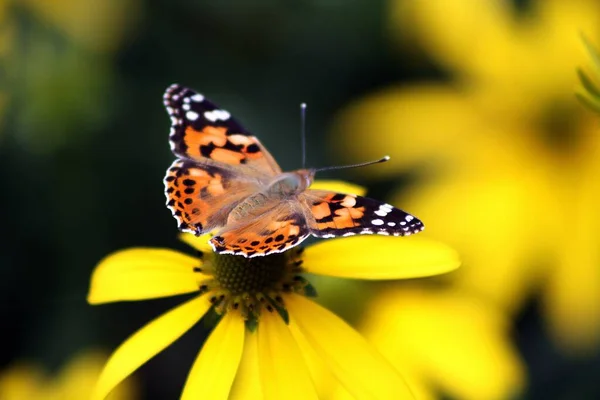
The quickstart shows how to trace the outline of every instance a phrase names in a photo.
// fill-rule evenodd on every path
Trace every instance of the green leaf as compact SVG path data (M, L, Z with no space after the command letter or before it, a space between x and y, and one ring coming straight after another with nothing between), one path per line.
M575 93L576 96L580 101L593 110L599 113L600 113L600 98L594 98L590 96L587 92L583 92L581 91Z
M600 75L600 53L590 42L582 33L581 37L585 47L588 53L591 57L594 67L595 70L598 75Z
M583 86L588 93L595 97L596 97L600 98L600 89L596 84L582 69L578 68L577 73Z

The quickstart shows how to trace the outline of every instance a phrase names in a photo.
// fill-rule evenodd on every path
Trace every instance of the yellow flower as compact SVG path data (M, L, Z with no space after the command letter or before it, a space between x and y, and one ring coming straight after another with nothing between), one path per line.
M295 248L285 253L249 259L245 257L213 254L205 236L199 238L185 234L182 239L197 249L200 256L193 257L165 249L128 249L109 256L99 264L93 274L88 300L92 304L124 300L140 300L196 292L196 296L148 324L124 342L111 357L99 379L93 399L101 399L136 369L179 337L208 313L219 316L220 320L204 344L190 372L182 394L182 399L289 399L328 398L337 381L356 398L399 399L412 397L401 376L360 335L336 315L307 298L316 296L316 289L304 278L305 273L364 279L399 279L443 273L457 268L459 263L456 253L448 247L425 238L355 237L325 241L305 248Z
M476 295L510 313L517 312L525 300L542 287L543 307L551 333L565 351L584 353L600 345L600 237L595 227L600 211L597 200L600 196L600 141L596 120L577 102L573 92L577 77L574 71L581 48L580 30L595 39L600 33L600 3L589 0L566 2L558 0L532 1L523 15L517 15L510 2L479 0L452 2L438 0L423 2L391 2L392 32L402 28L404 36L413 38L437 61L457 77L452 84L432 83L389 88L352 104L340 115L333 139L357 144L346 152L351 158L367 158L381 153L402 155L379 169L389 177L417 166L428 168L427 180L412 187L408 194L397 192L393 198L428 222L428 234L454 246L460 251L465 267L453 276L452 286ZM367 142L364 138L366 129L370 132Z
M106 361L106 356L98 351L86 351L76 356L55 376L48 376L42 369L35 365L24 363L15 364L0 372L0 400L21 400L25 399L46 400L85 399L90 397L93 386L99 375L103 365ZM132 400L138 398L136 387L132 380L128 379L125 383L112 393L109 399L114 400Z
M416 287L388 288L371 301L358 328L363 335L378 348L414 387L422 388L421 398L436 398L424 389L435 387L454 398L466 400L488 400L513 398L523 390L525 378L524 367L510 341L509 325L502 313L472 296L455 291L427 289Z

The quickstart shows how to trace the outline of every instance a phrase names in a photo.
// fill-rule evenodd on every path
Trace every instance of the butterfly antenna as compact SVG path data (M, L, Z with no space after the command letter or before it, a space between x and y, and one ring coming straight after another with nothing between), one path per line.
M320 168L314 170L315 172L344 169L362 167L374 164L382 163L387 161L391 159L387 155L382 158L374 161L370 161L361 163L342 166L335 166Z
M301 118L301 140L302 162L302 168L304 169L306 165L306 107L307 107L306 103L302 103L300 104Z

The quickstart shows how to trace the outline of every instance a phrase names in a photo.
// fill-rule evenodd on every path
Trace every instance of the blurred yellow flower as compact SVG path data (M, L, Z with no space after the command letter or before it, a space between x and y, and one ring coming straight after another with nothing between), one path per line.
M106 355L98 351L85 351L76 356L55 376L48 376L42 369L35 365L23 363L13 365L0 372L0 400L21 400L26 399L47 400L86 399L90 397L94 385L106 360ZM133 400L139 397L134 382L130 378L112 393L109 399L114 400Z
M371 302L358 330L384 354L409 382L420 381L420 387L436 387L453 398L469 400L488 400L513 398L522 391L524 383L524 368L510 342L507 322L499 312L475 299L455 291L431 290L415 287L386 289ZM436 398L431 394L426 398Z
M355 237L324 241L305 249L295 248L282 254L253 258L214 254L207 242L208 236L196 237L186 234L181 238L199 251L199 259L166 249L129 249L110 255L98 265L92 277L88 300L92 304L126 300L140 300L196 292L200 294L151 322L124 342L110 358L97 384L93 399L102 399L124 379L149 359L173 342L210 311L220 316L220 320L206 341L188 376L181 398L240 399L294 399L325 398L336 388L331 382L337 382L358 399L393 399L411 398L411 393L401 377L363 338L340 318L306 298L317 295L315 289L302 274L306 273L364 279L391 280L444 273L458 267L459 261L456 253L448 247L425 238Z
M508 312L515 312L541 285L547 319L554 339L568 352L586 353L600 344L600 238L595 227L599 220L600 144L597 121L578 104L573 93L577 77L574 71L581 52L580 30L596 39L600 34L600 3L589 0L564 1L554 0L529 2L527 10L518 15L511 2L498 0L436 1L411 2L398 0L390 2L391 32L404 39L414 39L437 61L457 77L452 83L417 84L409 87L391 87L351 104L340 116L335 127L333 140L357 144L345 153L352 159L375 157L381 153L402 155L380 169L388 177L415 167L426 167L428 180L405 193L398 193L393 197L428 222L428 234L459 249L465 265L453 278L453 286L477 295Z

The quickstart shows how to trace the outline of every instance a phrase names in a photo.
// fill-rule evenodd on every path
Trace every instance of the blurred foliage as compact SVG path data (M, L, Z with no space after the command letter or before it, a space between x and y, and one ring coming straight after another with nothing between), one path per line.
M0 313L5 328L0 370L26 358L52 372L67 364L70 355L91 346L115 349L131 332L181 301L176 299L90 308L85 301L91 270L104 255L126 246L184 247L177 242L176 226L164 204L162 177L172 159L167 142L169 120L162 106L162 92L173 81L194 87L236 115L268 147L284 169L298 168L300 160L298 103L308 102L308 159L311 166L329 165L341 160L362 161L390 153L392 161L377 167L324 174L323 178L348 178L369 188L371 197L386 198L425 220L427 234L452 244L465 255L464 270L439 279L416 280L410 288L363 286L324 278L315 286L334 284L339 296L332 300L340 315L367 330L369 315L397 333L387 347L408 358L403 368L412 381L421 383L424 393L469 398L476 393L510 393L524 387L524 399L600 398L598 340L598 205L598 120L573 99L577 65L585 65L578 32L583 32L598 49L600 18L598 3L590 0L442 1L379 0L274 2L155 0L8 0L0 2L0 180L1 184ZM206 332L197 327L135 374L142 384L141 398L176 398ZM498 364L507 379L487 388L461 356L460 347L473 352L481 372ZM403 343L402 326L411 326Z

